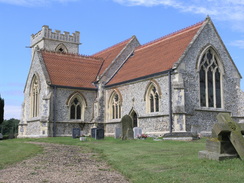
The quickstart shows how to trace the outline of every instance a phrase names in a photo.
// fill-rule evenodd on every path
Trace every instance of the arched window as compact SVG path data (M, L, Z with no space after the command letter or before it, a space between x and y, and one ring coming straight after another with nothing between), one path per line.
M151 84L148 88L147 95L146 101L147 99L147 111L150 112L159 112L159 95L157 89L152 82Z
M117 119L121 118L121 98L118 93L114 91L111 96L110 99L109 105L110 111L110 118L113 119Z
M39 113L39 94L40 90L38 77L35 74L32 79L31 88L31 94L30 92L31 98L31 117L37 117Z
M61 44L60 44L56 47L55 51L61 53L67 53L68 51L66 47L62 42Z
M86 104L84 97L78 92L75 93L71 95L71 98L70 96L68 100L69 112L69 119L74 120L84 120L84 115Z
M222 108L222 79L223 71L221 63L218 58L218 57L213 49L209 48L204 52L204 53L200 59L199 68L198 66L199 71L200 97L200 106L203 107L218 108Z
M71 103L70 112L70 119L81 119L81 104L78 99L79 98L74 98L73 102Z

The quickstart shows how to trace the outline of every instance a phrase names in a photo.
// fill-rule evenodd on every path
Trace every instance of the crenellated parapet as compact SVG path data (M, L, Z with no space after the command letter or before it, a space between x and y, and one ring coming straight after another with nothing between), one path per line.
M43 27L42 25L42 30L35 34L32 34L31 37L31 46L32 46L39 42L43 39L48 39L57 41L73 43L78 44L80 44L80 32L78 31L73 32L75 33L69 34L71 33L64 31L62 34L60 30L55 30L53 33L52 29L49 28L49 26L45 25Z

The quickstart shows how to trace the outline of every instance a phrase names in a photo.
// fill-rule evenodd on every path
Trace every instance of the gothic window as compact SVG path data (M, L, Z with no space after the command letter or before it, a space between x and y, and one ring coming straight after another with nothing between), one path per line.
M78 99L77 97L75 98L74 98L71 104L70 111L70 119L81 119L81 103Z
M82 95L78 92L74 93L76 94L71 95L71 98L70 96L68 100L69 112L69 119L74 120L84 120L84 113L86 104L85 100Z
M222 74L220 66L220 63L216 54L210 47L209 49L207 49L203 55L200 60L199 70L200 100L200 106L203 107L218 108L222 108L222 92L221 94L222 86L221 82L222 80Z
M36 75L34 75L32 80L31 87L31 117L37 117L39 113L39 81Z
M111 119L117 119L121 118L121 100L117 92L114 91L111 96L110 100L110 104L109 105L110 109Z
M147 101L148 101L147 103L148 111L152 113L153 112L159 112L159 97L158 92L155 86L152 84L150 88L149 86Z
M67 53L68 51L65 45L61 43L62 44L60 44L56 47L55 51L61 53Z

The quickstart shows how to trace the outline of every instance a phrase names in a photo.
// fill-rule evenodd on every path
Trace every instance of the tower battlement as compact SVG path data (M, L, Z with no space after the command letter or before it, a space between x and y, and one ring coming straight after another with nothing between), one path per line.
M48 39L63 42L67 42L71 43L80 44L80 33L79 31L75 31L75 33L72 33L72 35L68 32L64 31L64 33L60 33L62 32L58 30L56 30L53 32L51 31L53 30L48 27L50 26L45 25L43 27L42 25L42 30L35 34L32 34L31 37L31 47L32 47L43 39Z

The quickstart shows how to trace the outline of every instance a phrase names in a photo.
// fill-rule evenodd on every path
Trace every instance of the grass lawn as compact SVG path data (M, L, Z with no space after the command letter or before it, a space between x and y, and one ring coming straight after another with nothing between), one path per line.
M37 154L42 152L42 148L39 146L33 144L21 143L20 141L12 140L1 140L0 143L0 169L2 169L8 165L21 161Z
M106 160L111 166L130 179L130 181L136 183L155 183L153 182L166 183L181 182L194 183L196 182L201 183L218 182L225 183L229 182L242 183L244 179L244 162L239 159L229 160L220 162L207 160L202 160L198 159L198 151L205 149L205 139L190 142L168 141L154 141L150 138L146 140L131 140L123 141L118 139L106 138L103 140L96 140L89 138L87 142L82 142L77 139L73 139L70 137L58 137L56 138L32 139L25 139L31 141L39 141L55 143L60 143L70 145L77 145L82 147L87 150L91 149L91 150L99 153L101 158ZM13 140L16 143L21 143L24 139Z

